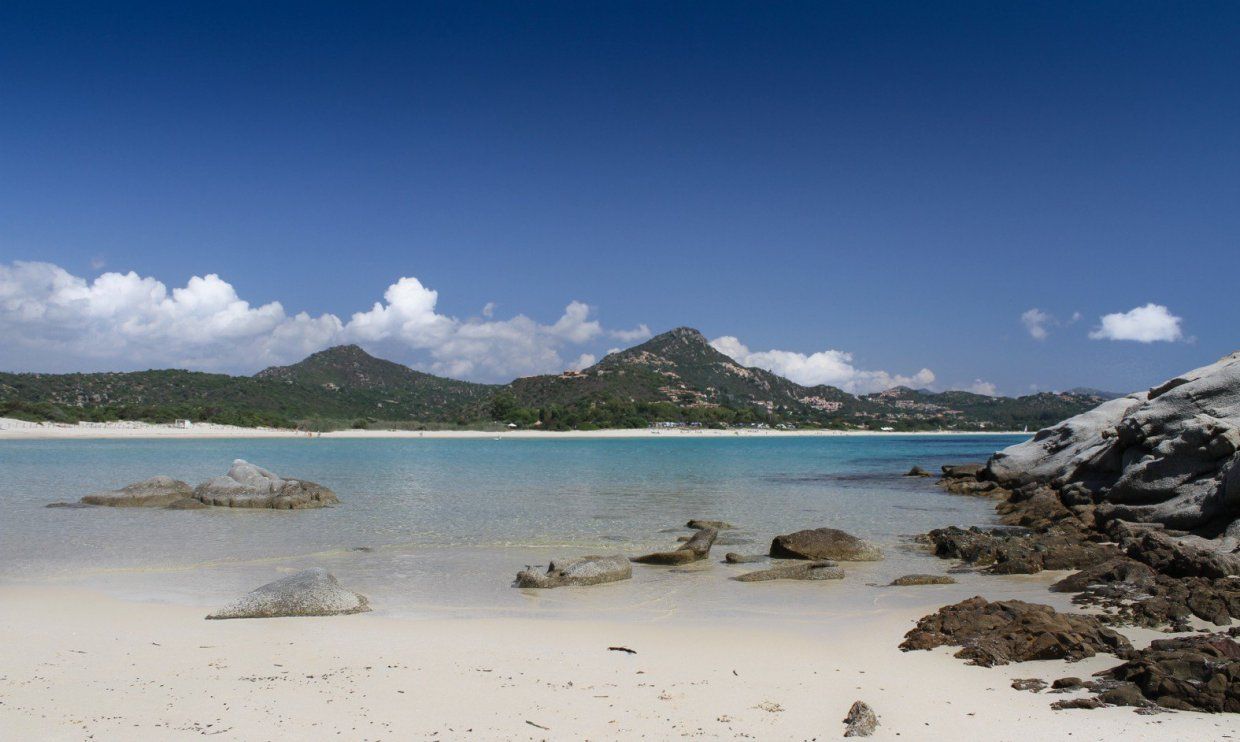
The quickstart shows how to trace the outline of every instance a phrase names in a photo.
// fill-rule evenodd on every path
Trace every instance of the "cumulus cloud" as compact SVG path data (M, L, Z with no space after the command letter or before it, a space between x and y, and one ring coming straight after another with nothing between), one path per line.
M652 332L646 324L643 323L630 330L614 330L609 333L611 337L626 342L634 342L646 340L652 336Z
M48 262L0 263L0 361L4 368L34 368L45 370L179 366L206 369L252 371L267 365L292 362L332 344L356 342L446 375L504 381L515 375L562 371L567 365L559 352L567 346L584 344L607 334L585 303L571 301L557 321L545 325L521 314L505 320L493 320L494 304L484 308L484 319L462 320L437 312L438 293L413 277L402 277L386 289L383 300L343 321L335 315L288 314L279 302L254 305L239 297L233 286L215 274L191 277L184 287L169 289L161 281L133 273L107 272L90 282Z
M1172 314L1166 306L1149 303L1126 312L1107 314L1100 318L1100 326L1088 334L1091 339L1126 340L1144 343L1161 342L1173 342L1182 339L1181 318Z
M567 367L572 370L579 371L594 365L598 361L595 355L588 353L583 353Z
M1021 322L1032 337L1037 340L1045 340L1049 334L1047 326L1055 321L1053 316L1035 307L1024 312L1021 316Z
M734 336L723 336L710 342L714 348L745 366L763 368L806 386L824 384L838 387L852 393L867 393L884 390L897 386L924 387L935 381L935 375L930 369L924 368L908 377L879 370L863 370L854 366L852 354L836 350L828 350L807 354L784 350L752 351Z
M964 390L977 394L994 397L999 395L996 384L980 379L976 379Z

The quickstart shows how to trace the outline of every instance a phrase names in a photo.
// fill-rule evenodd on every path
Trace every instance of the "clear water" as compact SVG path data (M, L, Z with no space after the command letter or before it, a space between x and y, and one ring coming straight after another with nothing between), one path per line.
M50 582L91 587L134 599L213 606L286 572L323 565L385 612L414 616L477 615L618 616L653 619L681 615L778 616L809 620L825 615L862 617L886 605L923 600L937 603L978 593L981 577L962 575L957 586L878 591L875 587L907 572L944 572L950 565L909 546L906 536L945 525L993 522L992 501L946 494L927 480L901 477L915 463L933 471L943 463L977 461L1022 438L1010 436L834 437L830 438L497 440L372 439L0 441L0 582ZM49 509L43 506L164 473L194 484L226 470L233 458L243 458L288 476L314 480L335 489L343 503L337 508L290 512L237 510ZM707 560L681 569L635 566L634 580L607 586L535 591L510 587L516 570L557 557L674 548L688 518L720 518L738 526ZM755 566L722 564L724 552L762 553L777 533L822 526L837 527L880 544L888 556L883 562L844 565L849 577L838 583L739 583L725 579ZM1045 595L1042 582L1014 579L1007 587Z

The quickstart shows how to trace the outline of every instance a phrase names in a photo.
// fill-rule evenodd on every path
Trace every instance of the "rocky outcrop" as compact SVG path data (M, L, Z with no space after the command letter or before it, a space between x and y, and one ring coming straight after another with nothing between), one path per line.
M312 568L261 586L207 617L213 619L325 616L358 613L370 610L367 598L341 587L333 575L321 568Z
M958 559L969 564L988 568L996 574L1033 574L1044 570L1080 569L1091 567L1119 556L1120 552L1116 545L1096 543L1082 539L1074 530L1053 530L1041 533L1029 530L1005 530L949 527L932 531L919 539L931 546L938 557Z
M659 552L631 558L632 562L657 565L677 565L689 563L706 558L718 535L718 531L711 528L697 530L691 539L674 551Z
M898 578L892 581L889 585L898 587L909 586L934 585L945 584L954 584L958 581L951 577L946 575L914 574L910 574Z
M80 502L87 505L115 507L167 507L180 500L190 497L193 492L192 488L185 482L161 475L128 485L120 489L95 493L82 497Z
M900 646L903 651L930 649L944 645L963 647L954 656L983 667L1034 660L1061 659L1072 661L1094 656L1097 652L1112 653L1130 650L1131 646L1123 636L1106 627L1094 616L1059 613L1049 606L1014 600L989 602L979 596L943 608L933 614L922 618Z
M834 562L826 561L817 562L802 562L790 564L781 564L768 569L751 572L737 576L733 579L743 582L749 582L779 580L835 580L842 579L845 575Z
M1095 409L1037 433L1032 440L1006 449L990 459L986 478L1006 488L1028 482L1045 483L1061 491L1076 487L1097 505L1097 516L1103 523L1114 520L1161 524L1168 528L1195 532L1211 541L1210 548L1226 553L1236 551L1240 540L1240 353L1235 353L1216 362L1170 380L1149 390L1106 402Z
M840 530L829 528L819 528L799 531L789 534L777 536L772 542L769 553L772 558L849 561L876 561L882 559L882 554L878 547Z
M862 701L856 701L850 708L844 720L845 728L844 737L863 737L870 736L876 731L878 724L876 715L869 705Z
M338 504L339 500L331 490L314 482L282 478L271 472L237 458L226 475L215 477L194 488L193 497L208 505L241 508L296 509L315 508Z
M613 582L632 578L632 569L628 559L622 555L588 556L567 560L553 560L545 573L528 568L518 573L514 585L523 588L551 588L565 586L585 586Z
M1075 677L1076 684L1063 687L1085 687L1099 694L1095 697L1054 704L1058 708L1095 708L1106 705L1158 707L1177 710L1211 712L1240 712L1240 644L1223 635L1200 635L1155 641L1146 649L1129 653L1128 660L1122 664L1096 674L1097 680L1081 683Z

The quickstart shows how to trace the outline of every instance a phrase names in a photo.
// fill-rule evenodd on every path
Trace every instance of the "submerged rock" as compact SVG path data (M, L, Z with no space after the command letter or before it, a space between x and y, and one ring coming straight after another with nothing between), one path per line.
M891 582L889 586L916 586L925 585L954 584L957 582L954 578L944 575L916 574L911 574L900 577Z
M192 488L185 482L161 475L128 485L120 489L95 493L82 497L80 503L88 505L116 507L166 507L179 500L190 497L193 493Z
M878 547L840 530L829 528L817 528L804 530L789 534L777 536L772 542L769 553L772 558L849 561L876 561L882 559L882 554Z
M208 505L244 508L298 509L315 508L338 504L339 500L331 490L314 482L282 478L271 472L237 458L226 475L215 477L199 485L192 493L195 498Z
M845 728L844 737L872 736L878 725L878 720L872 708L862 701L856 701L850 708L844 720Z
M674 551L659 552L631 558L631 561L644 564L667 565L676 565L689 563L706 558L709 554L711 548L718 535L718 531L712 528L700 529L691 539Z
M751 572L734 577L736 581L746 582L779 580L833 580L842 579L845 575L834 562L826 561L817 562L803 562L791 564L782 564L768 569Z
M692 529L698 530L707 529L714 529L719 531L726 530L731 530L736 527L726 522L718 520L692 519L687 522L686 527Z
M632 569L628 559L622 555L596 556L592 555L568 560L553 560L545 573L530 569L523 570L517 574L515 586L523 588L551 588L565 586L587 586L629 579L632 575Z
M1049 606L1014 600L990 602L980 597L974 597L953 605L945 606L935 613L922 618L914 629L907 633L900 649L904 651L930 649L944 645L964 647L954 655L982 667L1033 660L1052 659L1080 660L1102 652L1114 653L1131 649L1131 645L1123 636L1104 626L1095 616L1059 613Z
M263 618L276 617L325 616L358 613L370 610L367 599L342 587L333 575L321 568L312 568L264 585L243 596L236 601L208 616L207 619Z
M725 554L725 561L732 564L749 563L753 563L765 561L769 558L767 555L745 555L733 552L729 552Z

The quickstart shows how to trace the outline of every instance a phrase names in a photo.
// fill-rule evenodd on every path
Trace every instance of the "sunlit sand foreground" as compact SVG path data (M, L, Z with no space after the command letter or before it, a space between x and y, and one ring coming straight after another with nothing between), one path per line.
M918 615L878 609L866 621L803 623L721 620L706 624L674 618L651 622L511 618L418 620L375 613L337 617L205 621L209 608L125 602L75 588L11 586L0 589L0 737L7 739L173 739L217 735L222 739L649 739L687 737L780 740L840 738L845 714L855 699L868 702L880 717L876 739L1123 739L1127 740L1220 739L1238 735L1233 716L1191 713L1139 715L1129 708L1052 712L1051 700L1075 696L1022 692L1009 688L1012 678L1085 676L1117 661L1107 655L1078 663L1034 662L989 669L967 666L944 651L900 653L896 645ZM1161 635L1133 632L1137 641Z
M220 438L427 438L485 439L504 438L531 439L578 438L662 438L701 437L705 438L829 436L960 435L1001 434L1005 431L965 432L956 431L908 432L817 430L662 428L612 429L592 431L545 431L520 429L495 431L477 430L358 430L354 429L317 433L287 429L241 427L199 422L187 428L128 421L121 422L68 424L36 423L0 417L0 439L60 439L125 438L174 438L197 439Z

